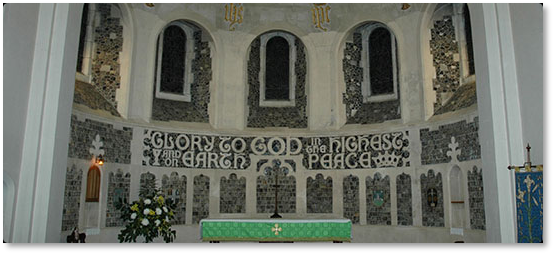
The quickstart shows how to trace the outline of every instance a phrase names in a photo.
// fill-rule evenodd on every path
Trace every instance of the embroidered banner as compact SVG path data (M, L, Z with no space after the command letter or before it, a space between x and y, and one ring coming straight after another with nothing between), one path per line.
M543 224L543 174L542 170L539 172L520 172L516 169L515 177L516 179L516 197L517 217L518 243L537 243L542 242Z

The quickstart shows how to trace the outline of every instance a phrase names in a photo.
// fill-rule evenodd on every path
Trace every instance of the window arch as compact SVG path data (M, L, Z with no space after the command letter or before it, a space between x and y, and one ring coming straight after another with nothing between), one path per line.
M378 23L373 23L361 28L362 40L362 57L361 66L363 69L362 94L364 103L371 102L394 100L398 98L397 81L397 70L396 41L394 35L384 24Z
M191 85L194 80L192 72L192 61L195 57L194 44L194 28L183 21L175 21L170 23L163 29L158 38L156 74L156 98L190 102L191 100Z
M99 194L100 190L101 176L100 169L96 166L92 166L91 168L90 166L87 176L87 181L86 198L85 202L99 202Z
M295 93L296 79L295 70L296 52L295 37L290 34L282 32L272 32L260 36L261 43L260 48L260 75L260 106L267 107L291 107L295 106Z

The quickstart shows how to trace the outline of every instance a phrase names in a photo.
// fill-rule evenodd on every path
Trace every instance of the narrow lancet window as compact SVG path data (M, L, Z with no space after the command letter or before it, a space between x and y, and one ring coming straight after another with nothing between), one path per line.
M380 27L372 31L369 37L368 46L369 55L370 87L371 96L378 95L389 94L394 93L393 71L393 67L391 45L391 37L390 33L387 29Z
M175 25L173 25L166 28L163 35L163 49L161 65L161 77L160 92L176 94L183 94L184 88L185 65L186 47L185 47L187 38L183 29Z
M289 70L289 45L286 39L282 37L277 36L272 38L267 42L266 51L266 73L265 80L266 84L265 91L265 100L289 100L290 87L289 80L290 75Z

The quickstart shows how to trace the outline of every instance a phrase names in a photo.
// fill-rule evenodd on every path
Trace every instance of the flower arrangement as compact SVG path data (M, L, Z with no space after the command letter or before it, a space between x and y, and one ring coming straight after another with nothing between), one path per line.
M120 202L118 207L121 212L121 218L127 223L118 236L119 242L136 242L138 236L143 236L146 242L152 242L154 238L162 236L166 243L173 242L177 231L171 229L170 221L174 218L173 208L174 208L171 200L165 200L163 196L158 194L158 191L154 191L152 196L140 199L129 204L124 204Z

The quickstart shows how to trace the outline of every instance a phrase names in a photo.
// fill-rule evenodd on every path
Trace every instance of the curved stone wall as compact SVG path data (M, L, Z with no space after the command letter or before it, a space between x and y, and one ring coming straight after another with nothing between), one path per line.
M111 127L98 132L103 141L116 129L124 128L132 133L132 137L120 143L119 147L129 147L130 161L107 161L102 167L102 181L112 185L112 174L123 175L129 180L130 200L135 200L146 185L168 188L167 175L176 176L183 180L171 185L173 189L180 188L179 194L182 204L175 225L195 225L203 218L224 218L232 213L234 218L266 218L274 212L275 196L275 160L279 169L279 213L286 218L350 218L356 226L382 225L393 231L398 226L448 229L450 225L450 211L449 182L442 179L454 166L458 166L465 176L464 187L472 197L464 197L467 216L464 220L466 230L484 230L484 211L482 198L483 184L479 177L481 164L478 136L478 121L477 112L454 115L450 119L429 121L416 126L402 126L338 131L325 133L295 132L284 135L279 132L227 132L212 130L188 130L134 123L104 118L74 109L73 125L88 124ZM114 191L102 192L100 203L107 202L106 221L100 223L108 227L121 225L111 219L116 212L112 207ZM94 140L75 138L85 136L78 131L88 132L87 128L72 128L76 131L69 143L84 150L92 146ZM91 163L92 156L70 154L69 163L83 169ZM65 202L67 207L83 205L73 201L66 196ZM106 142L106 153L113 144ZM429 203L436 196L438 201ZM432 160L425 154L433 154Z

